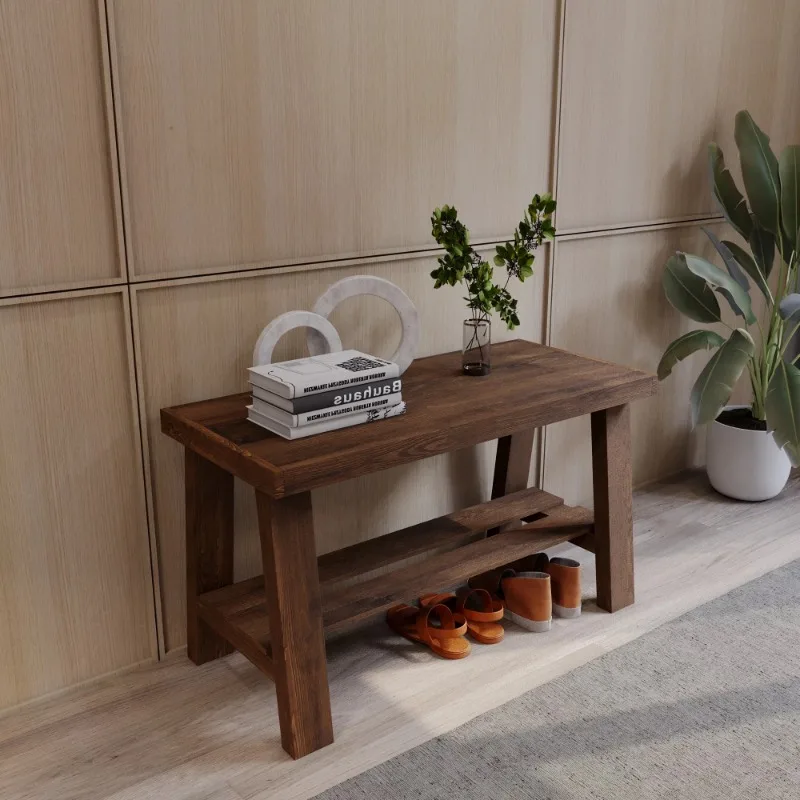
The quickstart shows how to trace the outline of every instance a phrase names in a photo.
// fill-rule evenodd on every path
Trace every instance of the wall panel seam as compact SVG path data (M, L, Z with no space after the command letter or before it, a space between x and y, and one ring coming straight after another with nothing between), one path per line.
M133 272L129 231L129 206L119 103L118 67L113 10L113 0L97 0L104 28L103 57L104 82L110 95L109 121L109 147L115 180L114 195L118 203L118 211L116 215L118 239L121 243L120 254L127 283L125 294L126 326L126 338L132 381L131 409L137 434L149 560L151 593L151 608L157 659L162 659L165 654L165 645L157 543L155 539L155 523L150 485L150 476L143 418L142 391L140 376L140 361L137 348L138 319L135 323L136 306L131 289L130 279Z
M280 274L289 271L312 271L331 268L384 263L388 261L407 260L437 256L444 252L443 248L434 247L429 249L389 250L376 254L322 257L316 260L288 261L233 265L216 269L178 272L167 275L135 276L128 281L124 277L46 285L21 289L13 289L0 292L0 300L6 299L22 303L30 301L39 296L61 293L65 294L107 287L141 286L146 287L162 284L178 285L211 279L233 279L251 274L273 272ZM690 227L723 222L724 216L709 214L626 224L615 227L609 226L567 230L556 233L556 241L564 241L641 233L680 227ZM511 237L476 240L472 242L478 250L488 249L506 242Z
M133 314L130 286L122 294L124 310L125 341L128 360L130 403L134 433L136 438L135 447L139 452L140 461L139 468L141 483L140 495L145 521L147 540L148 563L150 571L150 612L153 622L151 643L155 644L155 655L158 661L163 658L163 626L161 618L161 610L160 583L157 556L154 544L154 527L151 523L148 483L148 474L145 468L144 453L145 453L141 420L139 393L139 378L133 338L134 337Z
M553 148L552 161L553 165L552 182L554 196L558 201L559 189L559 170L563 82L565 37L568 0L560 0L558 8L557 51L555 86L553 133L552 144ZM543 330L543 343L550 346L552 330L552 314L559 234L556 229L556 236L551 249L547 279L545 286ZM547 426L541 429L538 439L537 466L538 487L544 486L547 442ZM558 224L558 207L554 214L554 222L557 230Z
M129 275L125 251L125 233L123 221L123 208L120 187L120 170L116 152L117 144L116 122L117 124L116 107L110 64L110 56L108 30L108 14L105 0L96 0L97 6L98 31L104 101L104 113L106 124L108 158L111 172L111 191L114 215L115 235L118 266L119 273L124 280L129 280Z
M104 65L108 70L108 80L110 89L113 119L113 145L118 183L117 190L120 201L120 234L122 238L125 272L126 278L130 282L134 276L134 264L132 255L130 205L128 191L123 129L120 102L119 73L115 21L113 0L97 0L104 5L105 12L107 61Z
M127 280L123 277L115 278L101 278L88 281L73 281L56 284L46 284L35 287L22 287L0 291L0 299L18 299L22 301L38 296L62 293L66 294L88 290L110 287L123 287L127 285Z
M126 289L126 284L122 283L111 285L103 285L79 288L70 290L39 292L34 294L23 296L0 297L0 307L6 307L11 306L73 299L110 294L122 294Z
M139 433L140 463L143 484L153 597L153 607L158 655L160 661L166 656L166 651L160 564L158 543L156 533L157 528L155 515L150 460L149 434L147 425L143 375L139 365L142 364L138 301L135 286L128 285L127 290L130 312L130 334L132 342L132 360L135 378L135 407L134 412Z

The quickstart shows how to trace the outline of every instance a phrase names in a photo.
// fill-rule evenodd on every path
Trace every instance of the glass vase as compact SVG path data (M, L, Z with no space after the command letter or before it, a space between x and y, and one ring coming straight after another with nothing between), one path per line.
M484 376L489 374L491 370L490 348L491 344L491 322L487 319L473 319L464 319L462 338L462 369L465 374L473 376Z

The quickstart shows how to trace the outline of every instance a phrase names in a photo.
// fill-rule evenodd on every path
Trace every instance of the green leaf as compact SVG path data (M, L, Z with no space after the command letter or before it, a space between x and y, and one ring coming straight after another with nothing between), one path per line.
M767 423L778 446L785 450L794 467L800 466L800 370L795 366L780 360L769 384L765 405Z
M791 327L796 326L800 321L800 294L793 293L786 296L779 304L779 313L782 319L789 323L790 329L787 333L791 333Z
M727 247L742 268L753 280L757 284L765 298L769 300L771 295L765 276L762 270L749 253L734 242L723 240L723 244Z
M725 165L723 152L713 141L708 147L710 169L713 192L722 212L728 221L744 239L749 238L752 225L749 212L745 200L739 191L729 170Z
M748 324L755 324L756 318L752 310L752 304L749 294L732 278L713 264L702 258L691 254L682 254L689 270L694 274L718 289L728 301L735 314L744 318Z
M676 254L666 261L663 276L663 286L668 300L676 309L694 321L707 323L721 321L719 303L713 291L703 279L699 278L690 271L682 254Z
M495 265L499 266L503 266L505 262L503 257L499 254L494 256L494 261Z
M663 380L670 375L673 369L679 362L698 351L704 349L708 350L719 347L727 341L715 331L707 330L696 330L683 335L671 343L667 348L658 365L657 372L659 380Z
M783 234L793 251L797 249L797 243L798 227L800 227L800 146L794 145L785 148L781 154L779 164L779 169L781 192L781 212L783 228Z
M745 290L749 290L749 282L729 248L722 242L718 238L709 228L702 226L701 229L706 235L712 243L725 264L731 277Z
M753 228L749 240L749 244L754 256L764 275L769 278L774 262L775 246L775 239L773 235L761 227L758 223L754 221Z
M711 358L692 388L690 400L693 426L714 421L731 397L734 387L747 363L753 356L755 349L753 339L745 329L736 329Z
M778 162L769 145L769 138L755 123L748 111L741 111L736 115L734 137L739 150L743 178L750 205L757 219L764 228L777 235L779 228L780 183Z

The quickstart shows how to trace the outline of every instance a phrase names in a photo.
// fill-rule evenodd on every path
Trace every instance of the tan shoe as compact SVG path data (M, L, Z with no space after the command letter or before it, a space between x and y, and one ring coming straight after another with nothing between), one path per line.
M553 613L557 616L563 618L575 618L581 615L581 568L579 562L569 558L557 557L549 560L546 570L550 576L553 608Z
M505 606L504 616L527 630L535 632L544 632L550 630L552 619L552 604L549 574L543 571L529 570L518 571L511 566L503 569L495 570L473 577L469 581L469 587L476 589L485 589L502 600ZM520 562L515 562L514 566L531 566L532 562L524 560Z
M467 622L467 634L478 643L489 645L501 642L504 636L504 630L499 621L503 619L504 613L503 601L487 590L463 587L457 594L447 593L423 595L419 599L419 606L423 608L433 605L442 604L464 616Z
M545 632L551 629L552 620L551 577L545 572L532 571L528 572L517 572L513 570L506 570L501 579L501 586L506 618L532 632Z

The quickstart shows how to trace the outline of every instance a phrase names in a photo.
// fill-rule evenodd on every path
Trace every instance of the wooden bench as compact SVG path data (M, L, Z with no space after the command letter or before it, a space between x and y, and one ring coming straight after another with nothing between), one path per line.
M185 446L187 610L188 655L197 665L237 649L276 682L282 745L296 759L334 741L323 636L381 616L395 603L414 599L421 593L458 584L473 575L569 540L596 553L598 606L611 612L633 603L633 565L629 402L655 393L655 376L520 340L493 346L492 375L480 379L461 375L459 352L418 359L403 376L406 416L293 441L283 440L246 420L247 393L161 410L162 430ZM316 558L310 490L493 439L498 440L492 500ZM535 428L591 413L595 512L564 505L562 499L528 485ZM233 582L233 476L255 487L264 575L237 583Z

